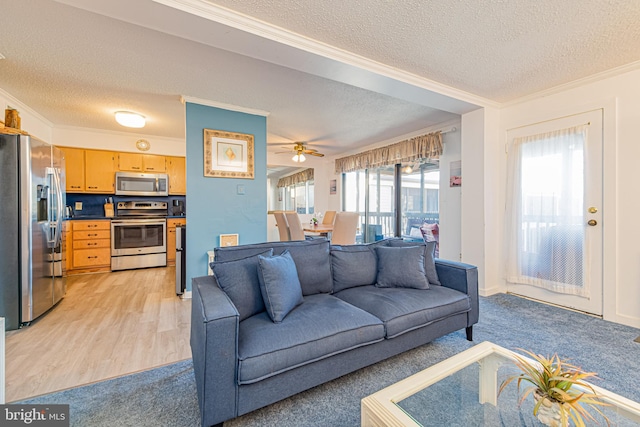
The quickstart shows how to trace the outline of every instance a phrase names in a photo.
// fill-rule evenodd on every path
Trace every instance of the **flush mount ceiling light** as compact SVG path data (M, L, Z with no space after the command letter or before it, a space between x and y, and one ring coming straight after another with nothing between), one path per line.
M306 157L300 152L299 152L293 156L292 159L294 162L298 162L300 163L305 161L306 159Z
M131 112L125 111L119 111L115 113L115 118L117 122L121 125L126 127L137 128L141 128L145 126L146 121L145 117L139 114Z

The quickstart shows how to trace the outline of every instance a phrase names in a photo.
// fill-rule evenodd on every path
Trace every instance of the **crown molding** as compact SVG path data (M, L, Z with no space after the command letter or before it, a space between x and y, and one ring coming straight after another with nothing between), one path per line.
M228 104L218 102L195 97L185 96L181 96L181 101L184 105L187 102L197 104L218 108L233 111L254 115L268 117L271 112L260 110Z
M499 108L506 108L537 99L553 95L589 84L594 83L624 74L630 72L640 70L640 61L637 61L610 69L585 77L547 89L524 96L501 104Z

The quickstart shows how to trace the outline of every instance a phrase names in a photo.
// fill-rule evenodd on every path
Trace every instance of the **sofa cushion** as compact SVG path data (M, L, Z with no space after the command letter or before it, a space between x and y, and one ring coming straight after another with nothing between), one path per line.
M263 302L258 274L258 255L257 255L230 261L216 261L209 264L221 289L223 289L235 306L239 314L239 320L241 321L247 318L265 310L265 306ZM267 250L263 250L260 255L267 256L272 256L272 249Z
M359 347L384 340L384 327L379 319L370 314L328 294L317 294L304 297L304 302L289 314L282 323L276 324L271 321L265 311L241 322L239 328L238 355L239 359L238 384L251 384L301 366Z
M384 322L387 338L392 338L424 326L443 318L453 315L467 312L471 309L469 296L458 291L441 286L434 286L427 290L422 290L406 288L381 288L374 286L366 286L355 288L347 289L333 295L372 314Z
M279 323L297 306L303 302L301 288L295 264L289 252L285 251L282 255L266 257L258 254L258 275L262 296L267 313L273 322Z
M392 247L411 246L420 246L425 248L425 259L424 269L429 283L433 285L441 285L437 273L435 265L434 253L436 244L436 242L423 242L425 241L418 242L398 240L391 240L388 245Z
M309 295L319 293L332 293L332 286L331 266L329 254L329 241L323 238L313 239L313 240L282 242L270 242L230 247L220 247L214 249L216 260L224 261L248 257L263 252L268 249L273 249L273 255L279 255L288 249L296 265L303 295Z
M407 247L377 247L376 250L378 262L376 287L397 287L421 289L429 289L429 284L425 273L424 264L425 251L422 247L416 246L411 246Z
M377 256L375 252L375 247L386 246L388 243L387 239L367 244L345 245L331 245L330 251L331 257L331 264L333 276L333 292L337 292L352 287L375 284L377 276Z

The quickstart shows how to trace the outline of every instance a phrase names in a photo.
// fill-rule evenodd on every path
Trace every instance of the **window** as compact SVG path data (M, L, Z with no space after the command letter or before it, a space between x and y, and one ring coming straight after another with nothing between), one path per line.
M300 214L310 214L314 213L314 181L308 181L285 187L284 186L285 198L284 196L285 204L285 210L294 210Z

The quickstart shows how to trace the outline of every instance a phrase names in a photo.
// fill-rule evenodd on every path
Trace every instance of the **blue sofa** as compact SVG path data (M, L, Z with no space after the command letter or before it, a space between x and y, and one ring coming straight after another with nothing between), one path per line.
M336 246L323 239L293 242L273 242L215 249L214 275L194 278L192 282L192 300L191 345L202 426L222 425L224 421L234 418L426 343L457 330L466 329L467 339L472 341L472 327L478 320L478 296L477 267L433 258L433 244L404 242L400 239L388 239L364 245ZM300 292L299 299L293 298L292 309L275 321L272 298L262 298L261 293L271 295L269 269L273 259L286 264L295 287L286 286L286 293L276 294L276 299Z

